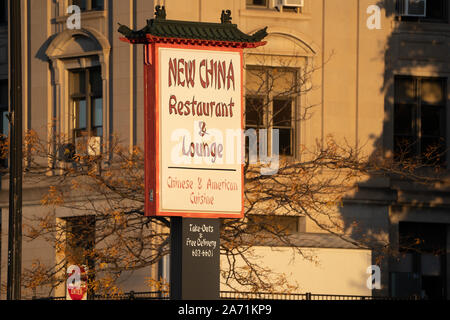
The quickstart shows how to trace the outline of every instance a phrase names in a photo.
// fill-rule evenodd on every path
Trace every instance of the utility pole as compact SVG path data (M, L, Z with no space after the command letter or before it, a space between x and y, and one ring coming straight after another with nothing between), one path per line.
M9 74L10 80L10 171L9 198L9 220L8 243L8 264L7 287L7 300L21 300L21 270L22 248L22 94L21 41L21 19L20 0L9 0L9 40L10 62L10 70Z

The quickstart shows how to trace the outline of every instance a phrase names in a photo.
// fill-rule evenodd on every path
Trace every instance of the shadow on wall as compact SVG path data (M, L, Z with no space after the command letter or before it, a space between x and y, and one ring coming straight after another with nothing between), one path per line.
M374 147L385 155L392 155L404 166L409 165L413 157L422 157L421 168L413 172L432 176L438 172L447 175L442 169L446 167L449 147L450 113L446 110L449 104L448 93L448 12L449 8L445 0L428 1L427 18L403 17L397 13L403 9L394 1L381 0L377 5L384 10L387 17L393 19L392 31L380 53L384 56L385 66L384 81L378 92L384 96L384 118L382 135L374 143ZM345 201L340 211L345 224L345 230L353 239L361 241L373 249L373 265L380 265L382 290L373 290L373 295L390 295L400 297L416 296L437 299L448 297L446 280L448 267L446 262L447 234L450 224L448 209L450 202L450 190L424 185L384 172L376 172L365 182L359 185L357 192ZM432 150L434 155L432 161L422 160L430 155ZM370 158L375 161L380 155L375 153Z

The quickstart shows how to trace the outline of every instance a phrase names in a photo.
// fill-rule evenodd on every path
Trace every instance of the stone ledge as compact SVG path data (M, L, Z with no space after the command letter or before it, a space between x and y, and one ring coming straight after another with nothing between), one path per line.
M107 11L88 11L86 12L81 12L81 21L90 19L105 18L107 17ZM60 16L53 19L52 20L53 23L65 23L67 20L71 15L63 15L65 16Z
M280 12L275 10L269 9L240 9L239 12L239 17L251 17L268 19L272 19L295 20L310 20L312 19L311 15L306 13L284 12Z

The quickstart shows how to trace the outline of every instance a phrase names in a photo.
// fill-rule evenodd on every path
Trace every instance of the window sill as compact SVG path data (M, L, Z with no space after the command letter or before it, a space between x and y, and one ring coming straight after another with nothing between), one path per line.
M444 18L435 18L419 17L411 16L399 15L395 15L395 21L403 22L420 23L427 23L435 24L433 23L447 24L449 23L448 19Z
M305 20L311 20L311 15L306 13L286 12L280 12L275 9L263 8L249 7L239 11L239 15L243 17L251 17L268 19L272 19Z
M448 22L432 21L404 21L397 19L393 21L393 28L395 31L416 32L446 32L446 33L450 32L450 25Z
M106 18L108 13L104 10L93 10L91 11L87 11L81 12L81 21L86 20L102 18ZM55 24L56 23L65 23L67 20L71 15L71 14L67 15L57 17L53 20Z

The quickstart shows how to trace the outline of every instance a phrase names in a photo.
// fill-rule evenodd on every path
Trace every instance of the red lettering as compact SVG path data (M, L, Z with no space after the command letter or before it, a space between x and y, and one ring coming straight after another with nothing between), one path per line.
M235 78L234 67L231 59L227 70L226 61L218 61L203 59L200 63L199 71L200 77L200 81L203 88L215 87L213 88L218 89L225 88L229 91L231 87L235 91ZM186 66L185 72L186 74L186 80L189 73L186 68L191 68L191 66ZM189 75L189 79L194 78ZM195 64L194 69L195 71Z
M202 104L203 103L198 103L197 106L197 114L198 116L202 116L203 115Z
M175 59L169 59L169 87L173 86L172 85L172 77L174 80L174 84L176 83L177 77L177 60Z
M203 103L203 114L204 116L208 116L210 115L209 112L210 103Z
M230 82L232 82L233 86L233 90L235 90L234 74L234 70L232 62L232 60L230 60L230 62L227 77L227 90L231 89L230 88Z
M210 60L210 66L209 70L207 65L206 68L206 75L207 81L206 79L207 87L209 87L210 81L210 77L212 81L213 79L214 73L213 75L214 69L214 60Z
M195 108L197 104L197 100L196 102L195 98L194 96L191 103L192 107L192 113L194 117L195 115Z
M232 98L230 98L230 105L229 103L230 111L230 117L233 117L233 113L234 101L233 103Z
M215 84L215 88L217 89L217 82L218 78L217 71L217 63L215 60L214 63L211 59L211 67L213 70L214 79L212 75L211 77Z
M222 117L221 108L220 109L221 104L220 102L216 104L216 109L215 107L216 113L216 117Z
M224 117L228 117L228 106L224 103L222 103L222 116Z
M188 88L189 86L194 87L195 83L195 60L191 61L190 61L185 69L185 73L187 84Z
M178 103L178 112L181 116L182 114L183 106L183 102L181 101L179 102Z
M178 80L177 84L182 86L183 88L185 85L185 80L181 81L183 82L180 81L182 73L183 75L184 73L184 59L179 59L178 62Z
M208 84L207 81L205 81L202 75L202 68L203 66L206 70L206 59L205 59L201 61L199 69L200 81L203 88L207 88ZM205 74L206 76L206 71Z
M175 108L177 100L175 96L176 95L171 95L169 101L169 114L172 114L172 110L176 115L177 113L176 108Z
M190 113L190 109L189 105L192 103L190 101L186 101L185 104L186 112L185 110L184 115L189 115Z
M218 89L220 89L223 82L223 87L225 87L226 70L226 66L225 61L218 63Z

